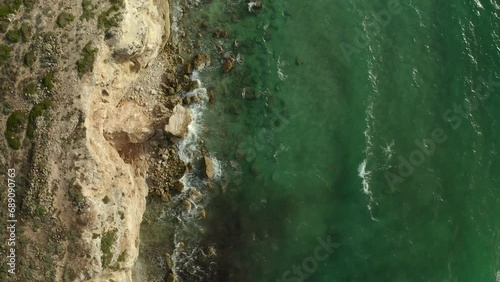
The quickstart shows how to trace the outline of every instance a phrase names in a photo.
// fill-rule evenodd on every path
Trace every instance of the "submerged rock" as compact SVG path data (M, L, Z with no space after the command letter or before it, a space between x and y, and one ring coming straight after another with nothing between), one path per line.
M223 65L223 69L225 73L229 73L235 66L236 62L236 59L231 57L227 57Z
M216 29L214 33L214 37L221 38L227 38L229 36L229 32L225 30L220 29Z
M216 93L215 92L215 88L211 87L213 88L209 88L207 92L209 100L210 105L211 104L215 103L215 97Z
M165 127L165 131L176 137L185 137L188 132L188 127L192 119L191 115L188 109L180 105L176 105L173 110L173 114L169 119L168 123Z

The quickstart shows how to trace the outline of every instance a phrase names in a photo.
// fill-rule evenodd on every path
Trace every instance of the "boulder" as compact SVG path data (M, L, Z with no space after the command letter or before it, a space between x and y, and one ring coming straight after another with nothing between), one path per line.
M155 132L152 119L147 110L133 101L128 101L116 108L112 116L110 116L105 124L104 135L107 140L113 142L118 147L122 147L128 144L138 144L143 143L151 137Z
M173 112L169 120L167 125L165 125L165 131L176 137L185 137L188 132L188 127L192 119L191 115L188 109L180 105L176 105L173 110Z
M212 179L215 175L215 167L213 161L210 157L206 156L205 155L203 162L203 170L207 178Z
M236 59L231 57L227 57L223 65L223 69L225 73L229 73L235 66L236 62Z

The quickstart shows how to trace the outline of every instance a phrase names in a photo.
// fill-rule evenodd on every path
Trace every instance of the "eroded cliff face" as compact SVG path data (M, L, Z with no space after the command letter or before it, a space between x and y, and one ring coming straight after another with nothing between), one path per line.
M168 1L154 3L152 0L125 0L123 20L115 37L108 41L103 41L96 46L98 51L92 74L82 79L82 110L85 117L86 138L85 143L89 158L82 163L76 180L88 205L86 211L90 219L82 230L82 240L89 253L84 261L86 274L75 275L80 279L91 276L90 281L131 281L131 269L138 255L139 235L140 225L145 208L145 200L148 190L145 180L146 164L142 146L154 133L154 122L151 109L137 101L126 97L132 85L141 75L144 68L156 58L169 36ZM67 260L76 263L69 256Z

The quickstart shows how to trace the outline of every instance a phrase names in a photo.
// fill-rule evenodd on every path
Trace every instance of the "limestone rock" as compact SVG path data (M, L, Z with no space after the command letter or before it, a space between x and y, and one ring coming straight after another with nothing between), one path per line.
M185 137L188 132L188 127L192 119L189 109L186 108L181 105L176 105L173 110L173 114L169 119L168 123L165 127L165 131L176 137Z
M210 157L206 156L205 155L203 162L204 172L206 177L210 179L212 179L215 175L215 167L213 161Z
M130 100L114 110L114 114L108 118L104 132L106 138L118 145L129 143L136 144L142 143L149 139L154 133L153 123L151 118L145 109Z
M200 70L210 65L211 61L208 55L206 54L198 54L200 55L196 55L193 60L193 65L196 70Z

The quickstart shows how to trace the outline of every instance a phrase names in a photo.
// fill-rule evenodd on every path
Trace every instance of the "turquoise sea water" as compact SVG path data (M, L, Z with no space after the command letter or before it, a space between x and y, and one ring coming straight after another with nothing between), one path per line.
M264 0L265 9L257 14L250 13L245 1L214 0L191 12L193 26L208 22L208 30L222 28L229 31L229 39L213 39L209 30L198 48L212 55L212 67L200 73L203 85L217 88L217 102L205 109L203 138L210 152L221 163L224 174L217 183L225 193L215 193L207 207L208 219L201 224L199 247L215 246L217 252L209 261L193 258L193 263L176 269L182 281L461 281L500 282L500 156L499 108L500 68L500 5L495 0L419 1ZM239 62L230 74L221 74L222 56L238 57ZM214 49L219 44L224 50L219 56Z

